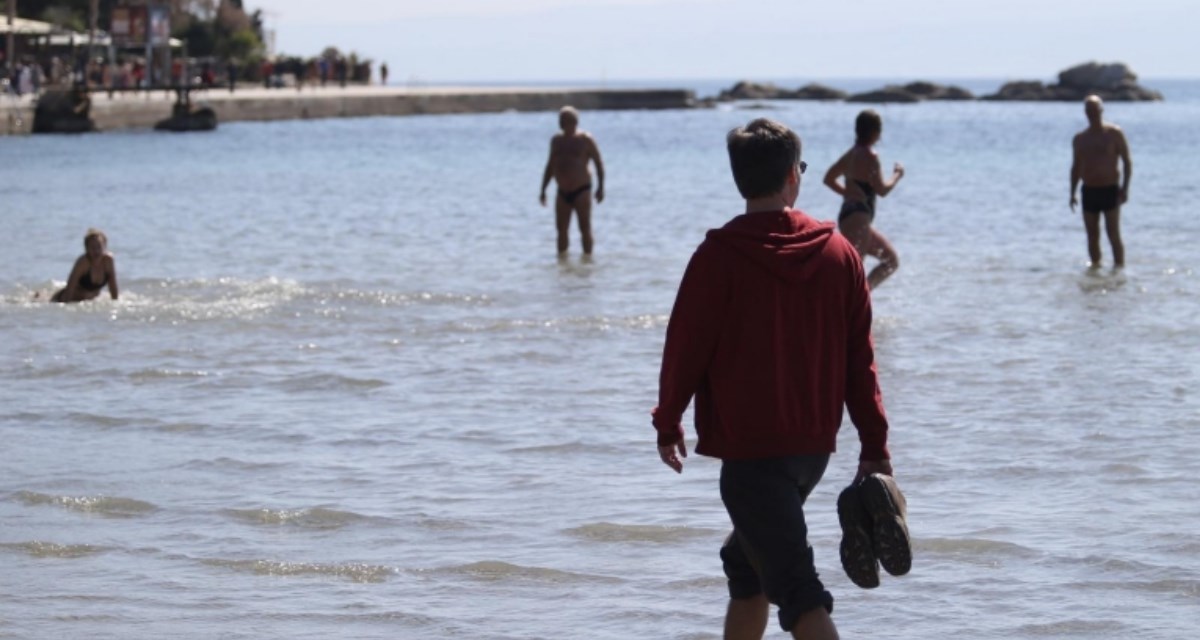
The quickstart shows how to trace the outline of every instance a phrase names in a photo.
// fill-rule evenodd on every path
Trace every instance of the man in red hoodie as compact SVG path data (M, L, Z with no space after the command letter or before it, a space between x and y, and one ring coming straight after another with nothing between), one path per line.
M887 444L888 426L877 378L871 334L871 303L863 266L853 246L828 223L819 222L793 208L805 169L799 136L780 123L759 118L728 133L727 143L734 181L746 202L745 213L709 232L692 257L681 282L665 339L658 404L652 414L661 461L680 473L686 453L681 418L694 395L698 453L722 459L720 491L734 528L720 552L731 595L724 628L726 638L761 638L767 626L770 602L778 606L781 627L797 638L818 639L839 637L830 616L833 600L816 573L803 512L804 501L820 480L835 446L844 405L860 435L861 451L857 480L872 473L892 474Z

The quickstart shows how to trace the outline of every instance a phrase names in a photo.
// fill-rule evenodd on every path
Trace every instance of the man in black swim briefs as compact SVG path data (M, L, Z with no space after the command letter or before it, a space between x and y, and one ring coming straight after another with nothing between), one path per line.
M1121 206L1127 201L1132 170L1129 147L1122 131L1118 126L1102 121L1103 103L1097 95L1091 95L1085 101L1085 112L1090 125L1073 138L1073 161L1070 178L1070 205L1073 211L1078 202L1076 188L1082 180L1082 209L1091 268L1099 268L1101 261L1100 236L1100 217L1104 217L1106 232L1113 252L1114 268L1122 268L1124 264L1124 248L1121 240L1119 223ZM1118 159L1121 165L1118 170Z
M576 213L584 254L589 256L594 248L590 220L592 201L592 185L588 162L595 163L597 178L595 202L602 202L604 197L604 168L596 141L586 132L578 129L579 114L573 107L567 106L560 109L559 118L561 132L554 135L551 141L549 156L544 173L539 201L544 207L547 203L546 190L552 177L556 181L558 192L555 202L557 237L557 249L560 256L566 253L569 245L569 225L572 212Z

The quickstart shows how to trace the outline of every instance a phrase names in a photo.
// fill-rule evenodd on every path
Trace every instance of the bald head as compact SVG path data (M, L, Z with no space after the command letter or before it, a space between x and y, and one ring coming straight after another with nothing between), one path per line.
M579 113L573 106L563 106L559 112L559 118L560 126L564 131L573 130L578 126L579 120Z
M1093 123L1100 123L1103 110L1103 100L1098 96L1094 94L1089 96L1084 100L1085 113L1089 121Z

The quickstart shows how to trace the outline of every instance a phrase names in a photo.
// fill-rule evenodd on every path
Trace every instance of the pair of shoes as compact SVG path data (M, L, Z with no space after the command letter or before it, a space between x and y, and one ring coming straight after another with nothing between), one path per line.
M912 556L911 540L906 523L906 501L892 476L876 473L869 476L862 481L860 490L862 501L871 518L873 525L872 535L875 553L884 569L893 576L903 576L911 570Z
M899 576L907 574L911 568L912 557L911 542L906 523L906 502L893 477L881 474L872 474L858 483L846 487L838 497L838 514L843 534L840 546L840 555L843 569L854 584L862 588L869 589L879 586L879 565L892 575Z
M840 493L837 503L838 517L843 533L839 551L842 565L846 574L854 584L865 589L871 589L879 586L880 582L877 557L874 551L870 532L872 528L869 515L860 496L861 483L849 485Z

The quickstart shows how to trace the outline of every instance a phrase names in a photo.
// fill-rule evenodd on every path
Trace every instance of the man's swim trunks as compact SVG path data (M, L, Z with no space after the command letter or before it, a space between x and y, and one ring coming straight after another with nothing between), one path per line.
M1119 208L1119 187L1115 185L1100 187L1093 187L1085 185L1082 188L1082 208L1084 212L1095 213L1113 211Z
M590 182L580 187L569 191L558 190L558 195L566 204L573 204L575 199L580 195L591 190L591 186Z

